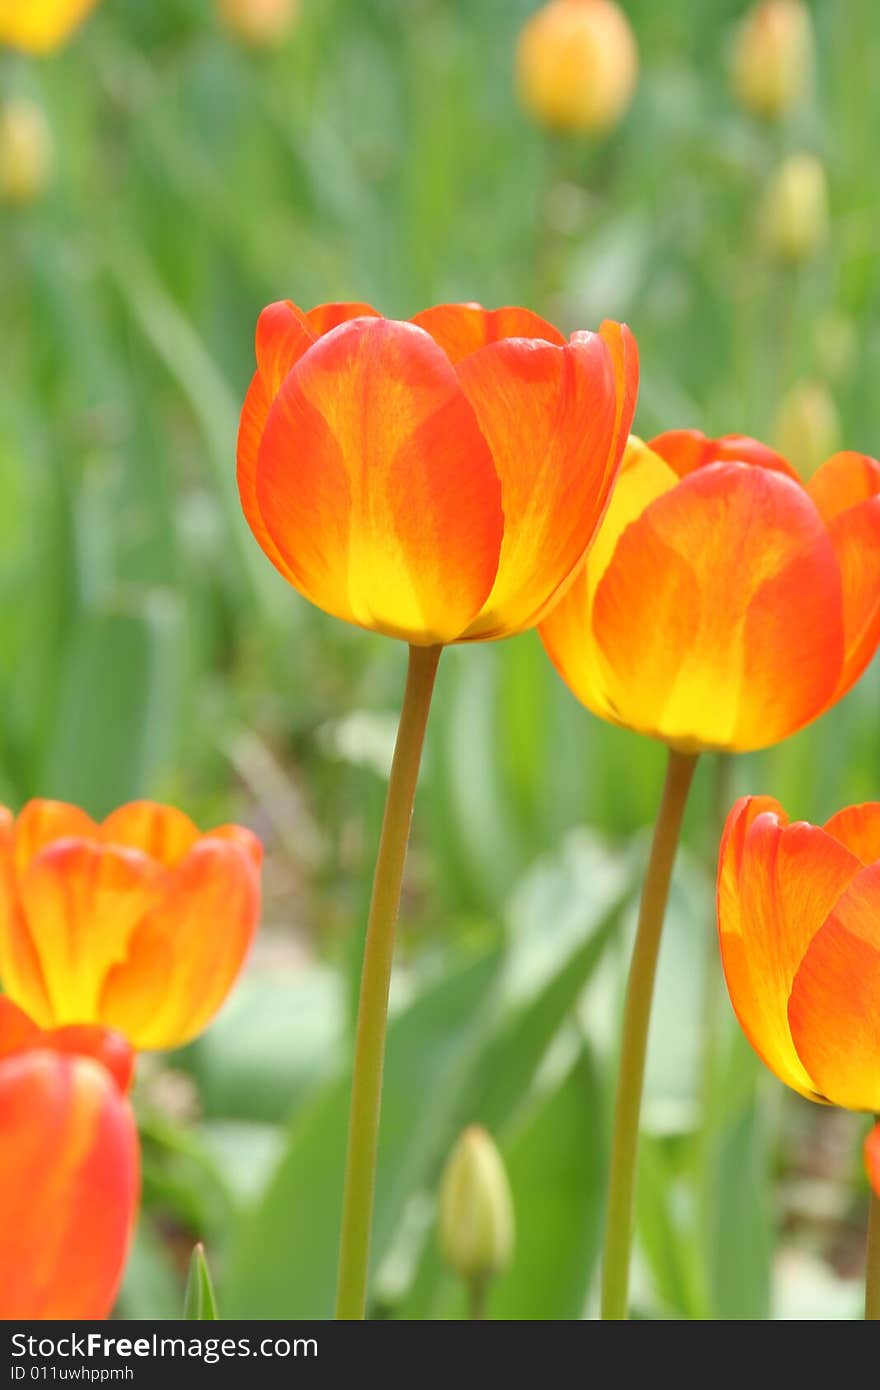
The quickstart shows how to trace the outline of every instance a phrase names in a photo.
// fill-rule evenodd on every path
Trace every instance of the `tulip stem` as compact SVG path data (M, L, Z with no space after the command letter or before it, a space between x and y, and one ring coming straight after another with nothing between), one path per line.
M870 1200L867 1241L865 1312L865 1320L880 1320L880 1197L872 1191Z
M476 1276L468 1281L468 1315L470 1320L485 1320L489 1285L489 1280L484 1276Z
M626 994L615 1111L603 1263L602 1319L625 1320L628 1316L629 1268L635 1218L635 1192L640 1117L649 1026L659 950L671 878L686 804L698 756L670 749L666 777L644 884Z
M424 738L441 647L411 647L404 698L389 782L368 920L363 962L352 1081L338 1276L337 1319L358 1320L365 1316L389 993L395 935L403 875Z

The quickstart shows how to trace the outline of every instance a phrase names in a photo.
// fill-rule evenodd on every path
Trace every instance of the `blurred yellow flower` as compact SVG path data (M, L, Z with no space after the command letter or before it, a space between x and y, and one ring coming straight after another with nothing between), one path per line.
M761 212L762 230L768 250L783 260L796 263L808 260L821 248L828 234L829 204L827 179L823 163L812 154L799 153L786 158L772 175L765 192Z
M518 92L524 109L540 124L559 131L578 133L601 133L615 126L630 105L638 82L638 51L633 31L623 11L611 0L550 0L528 20L520 34L517 53Z
M33 202L44 192L52 176L54 165L54 146L51 131L42 107L27 98L14 98L0 105L0 202L20 206Z
M805 380L795 384L783 398L778 408L774 430L774 443L779 452L789 459L804 480L809 480L824 462L840 448L841 423L835 402L826 384L820 380Z
M762 0L748 12L739 30L733 57L733 84L736 95L743 107L755 115L770 119L779 118L797 106L807 94L812 74L814 42L812 24L808 10L801 0Z
M75 28L97 4L97 0L0 0L0 42L36 54L46 53L61 45Z
M299 17L301 0L216 0L218 12L221 20L231 33L246 43L256 47L271 46L280 42L290 33Z

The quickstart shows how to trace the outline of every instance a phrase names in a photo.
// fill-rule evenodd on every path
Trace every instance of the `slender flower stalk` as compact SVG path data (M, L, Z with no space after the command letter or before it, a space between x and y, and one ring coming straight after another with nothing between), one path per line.
M356 1321L365 1315L390 980L402 881L424 739L441 646L419 647L410 645L408 672L376 865L364 954L352 1083L338 1281L337 1318Z
M867 1242L866 1277L865 1320L880 1320L880 1195L872 1193L870 1201Z
M650 1019L659 950L671 879L686 804L698 756L670 749L665 783L644 884L627 989L615 1112L603 1269L602 1318L610 1321L627 1319L630 1255L633 1235L639 1127Z

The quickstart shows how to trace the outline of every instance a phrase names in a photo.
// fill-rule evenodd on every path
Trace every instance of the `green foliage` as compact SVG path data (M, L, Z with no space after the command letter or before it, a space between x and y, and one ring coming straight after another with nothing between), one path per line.
M726 54L742 0L628 0L643 73L633 112L602 145L546 138L517 109L511 74L516 33L533 0L303 0L302 24L277 52L244 52L214 20L207 0L103 4L69 48L43 64L0 55L0 95L26 93L45 106L57 144L57 177L40 204L0 214L0 799L16 807L32 794L70 797L99 815L129 796L174 798L204 824L242 817L268 846L265 924L249 975L213 1029L138 1088L145 1137L145 1211L119 1309L128 1317L176 1317L193 1240L207 1235L225 1315L327 1317L332 1306L353 999L383 791L382 749L403 688L403 651L309 610L271 570L240 517L234 482L236 415L252 371L256 314L270 300L368 299L401 316L448 297L529 304L571 330L623 315L638 333L643 366L638 433L685 425L772 437L779 398L797 381L816 376L832 390L849 446L878 453L875 386L880 370L880 195L865 94L874 91L880 40L873 0L814 0L820 58L816 100L778 129L739 113L726 86ZM401 1317L460 1317L464 1304L434 1249L432 1205L441 1162L464 1123L486 1123L505 1151L517 1205L518 1257L490 1294L492 1317L577 1318L592 1306L628 915L660 786L662 749L588 717L569 696L533 637L444 654L429 734L401 927L383 1121L373 1312ZM776 1232L800 1250L783 1206L790 1152L769 1122L753 1059L736 1032L716 976L711 881L719 815L709 763L698 773L664 951L652 1044L638 1213L640 1316L757 1318L778 1307L856 1306L829 1257L840 1230L816 1232L793 1291L771 1299ZM880 749L876 668L831 715L776 750L734 763L728 795L771 790L799 817L821 820L842 804L876 796ZM795 272L772 264L761 247L755 214L766 178L780 155L805 146L828 160L834 232L824 254ZM718 1034L705 1067L703 987Z
M200 1243L193 1248L184 1301L183 1317L187 1320L217 1320L219 1316L212 1281L207 1262L204 1248Z

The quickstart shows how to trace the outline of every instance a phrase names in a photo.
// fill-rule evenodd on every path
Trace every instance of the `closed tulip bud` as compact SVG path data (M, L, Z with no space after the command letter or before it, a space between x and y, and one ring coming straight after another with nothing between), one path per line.
M517 53L518 86L523 107L539 124L560 131L576 133L601 133L615 126L631 104L638 78L638 51L633 31L623 11L611 0L550 0L526 23L520 35Z
M750 10L739 31L734 51L733 82L735 92L742 106L752 114L769 119L777 119L797 106L803 99L809 87L812 73L814 41L812 25L808 10L801 0L763 0Z
M467 1283L481 1283L505 1270L512 1260L514 1241L514 1217L512 1197L506 1172L500 1155L492 1139L483 1128L473 1125L464 1131L448 1160L443 1174L440 1197L440 1242L444 1257L451 1269Z
M293 29L299 17L300 0L217 0L218 11L222 21L231 34L252 47L271 47L281 43Z
M6 44L30 53L41 54L49 52L60 46L95 7L99 0L0 0L0 45Z
M0 202L17 206L25 206L35 201L43 194L51 179L54 166L54 147L51 131L42 108L27 98L11 99L0 108Z
M824 167L816 157L809 154L796 154L787 158L773 174L765 192L762 208L762 228L765 242L770 252L782 260L795 264L807 261L820 249L828 236L829 206L827 179Z
M841 430L839 415L832 395L824 383L816 379L797 383L780 403L775 423L775 440L777 448L794 465L803 479L810 479L821 465L839 446Z

